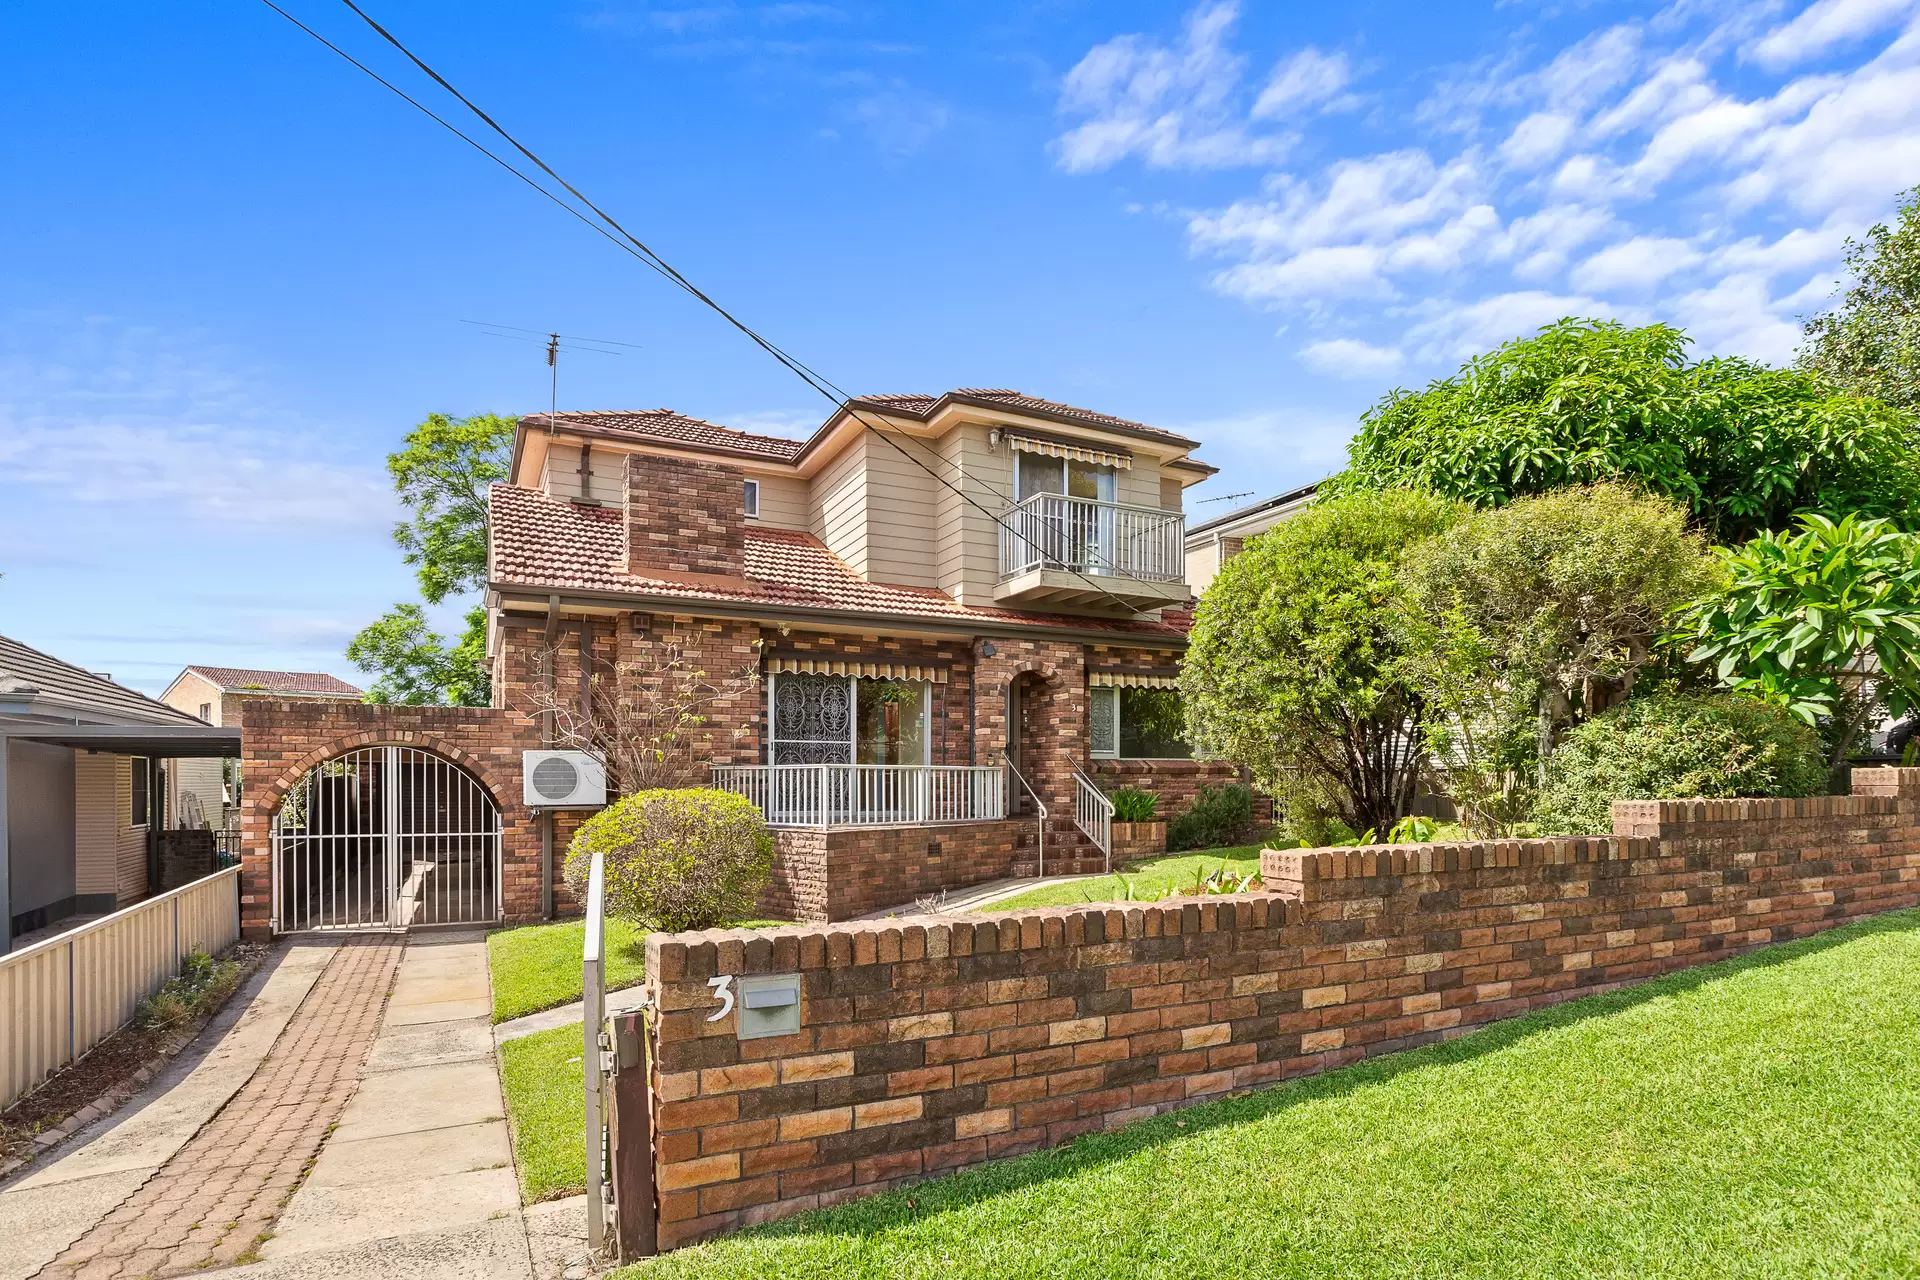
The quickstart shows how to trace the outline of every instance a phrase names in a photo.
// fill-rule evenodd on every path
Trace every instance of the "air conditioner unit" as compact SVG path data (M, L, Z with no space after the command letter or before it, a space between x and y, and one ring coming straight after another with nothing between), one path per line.
M601 760L588 752L569 750L531 750L523 752L523 800L528 807L538 809L579 808L597 808L606 805L605 769Z

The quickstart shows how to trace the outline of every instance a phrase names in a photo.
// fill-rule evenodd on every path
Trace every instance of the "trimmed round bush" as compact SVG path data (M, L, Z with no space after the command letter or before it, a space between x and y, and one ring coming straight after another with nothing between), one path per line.
M1808 796L1825 792L1827 779L1818 734L1786 710L1744 695L1717 693L1688 695L1660 694L1634 699L1570 731L1547 761L1547 780L1534 812L1542 834L1604 834L1612 831L1611 802L1616 799L1658 799Z
M605 910L649 930L676 932L716 927L747 916L771 870L774 844L760 813L745 797L714 789L644 790L624 797L583 823L568 847L564 870L568 886L584 898L593 852L604 852Z

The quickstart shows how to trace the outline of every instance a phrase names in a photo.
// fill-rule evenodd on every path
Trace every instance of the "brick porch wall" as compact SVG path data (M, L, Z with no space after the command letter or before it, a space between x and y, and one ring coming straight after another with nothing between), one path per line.
M1231 897L746 932L650 937L647 981L657 1002L653 1078L662 1246L667 1248L1221 1096L1451 1037L1475 1025L1920 902L1920 769L1856 774L1856 795L1795 800L1619 802L1614 836L1334 850L1267 851L1262 861L1269 892ZM794 1036L739 1042L732 1018L710 1024L712 975L800 972L803 1030Z
M769 917L814 922L839 921L904 903L910 911L915 898L1010 876L1019 834L1032 820L1004 821L901 828L832 829L782 829L775 831L776 861L772 880L761 896L759 909Z
M502 828L503 866L502 900L508 922L539 920L541 903L539 827L533 814L521 802L521 751L540 747L538 724L511 712L486 708L402 706L336 702L248 699L243 706L242 930L246 938L267 938L273 909L270 824L286 792L315 765L361 747L397 744L432 751L464 767L480 781L498 806ZM556 837L556 869L564 847Z
M1188 809L1202 788L1220 786L1236 782L1250 784L1252 775L1245 767L1228 761L1212 760L1170 760L1103 759L1093 761L1090 773L1103 789L1110 792L1125 786L1152 792L1159 797L1158 815L1161 820L1169 820ZM1254 796L1255 825L1263 827L1272 822L1272 798L1256 792Z

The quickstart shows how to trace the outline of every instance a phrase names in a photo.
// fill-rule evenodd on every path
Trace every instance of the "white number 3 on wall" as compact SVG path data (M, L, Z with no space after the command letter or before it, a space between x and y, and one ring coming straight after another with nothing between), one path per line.
M722 1020L734 1011L735 1005L734 979L732 975L723 975L708 980L707 985L714 991L715 997L721 1001L721 1007L706 1020L710 1022Z

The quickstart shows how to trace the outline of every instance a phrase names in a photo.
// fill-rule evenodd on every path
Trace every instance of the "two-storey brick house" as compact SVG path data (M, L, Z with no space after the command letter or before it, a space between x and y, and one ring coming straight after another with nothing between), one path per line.
M520 420L509 483L493 488L488 603L496 706L527 712L619 671L644 666L648 649L669 643L708 670L759 677L710 709L704 732L715 784L751 796L775 826L780 858L768 909L839 919L942 889L1039 868L1044 843L1046 870L1100 870L1106 863L1102 791L1124 782L1154 790L1175 813L1203 786L1240 776L1234 765L1192 759L1180 737L1174 679L1186 637L1182 491L1213 472L1190 455L1197 442L1165 430L1003 389L866 397L838 410L805 442L732 430L667 410L533 415Z

